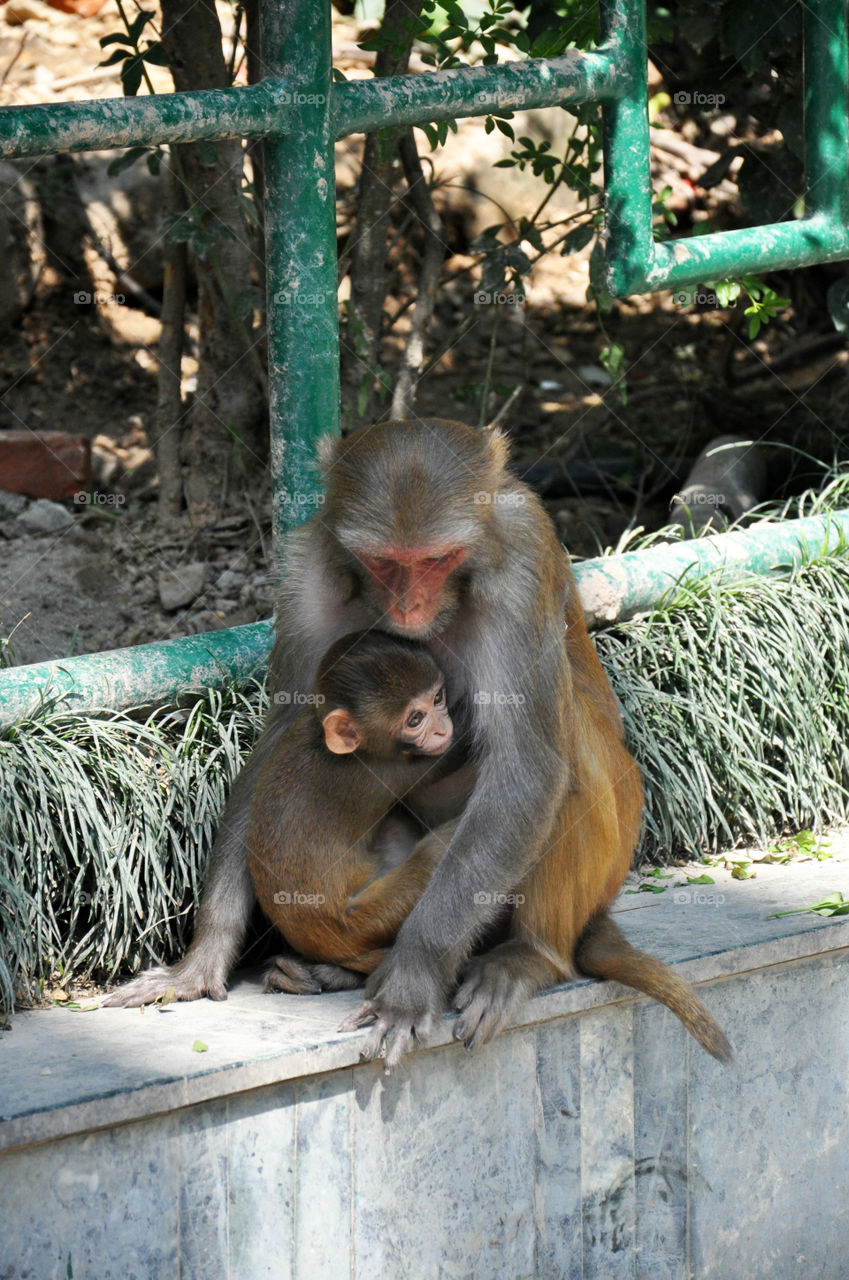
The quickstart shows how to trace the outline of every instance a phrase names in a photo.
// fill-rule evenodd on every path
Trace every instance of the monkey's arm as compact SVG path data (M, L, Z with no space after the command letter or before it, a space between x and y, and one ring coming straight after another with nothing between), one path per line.
M420 784L404 798L404 804L426 828L432 829L457 817L463 810L474 791L477 781L477 765L473 762L468 762L453 773L434 782Z
M459 968L497 909L498 895L511 892L540 855L571 780L568 752L569 680L561 627L553 619L544 640L540 637L532 651L539 655L535 670L519 665L529 648L527 638L508 634L498 654L505 655L501 669L480 672L481 688L516 692L513 703L481 705L476 737L481 748L476 784L454 835L420 899L401 928L391 953L366 983L366 999L350 1025L375 1024L364 1053L376 1057L385 1038L387 1066L393 1066L413 1043L413 1034L422 1039L442 1012Z
M293 993L315 993L322 989L344 989L359 984L341 979L338 973L330 974L327 965L336 965L359 974L370 973L385 956L385 948L391 945L402 923L421 895L435 866L443 854L457 823L451 823L423 838L404 862L385 873L374 877L335 911L293 914L292 925L278 921L280 928L300 952L311 957L308 962L289 955L274 958L266 975L266 988Z

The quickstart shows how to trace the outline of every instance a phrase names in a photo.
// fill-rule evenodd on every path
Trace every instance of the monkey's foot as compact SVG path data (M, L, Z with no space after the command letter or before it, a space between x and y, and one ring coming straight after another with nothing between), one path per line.
M191 1001L207 996L213 1000L222 1001L227 999L226 976L218 967L213 968L188 958L171 967L159 966L149 969L111 993L102 1003L102 1007L136 1007L153 1003L164 996L180 1001Z
M332 963L308 963L287 954L273 957L265 974L265 990L295 994L318 994L323 991L337 991L354 989L363 985L364 976Z
M405 1053L420 1045L431 1033L433 1022L431 1014L425 1013L412 1018L398 1010L381 1014L378 1010L378 1001L365 1000L339 1027L339 1031L352 1031L368 1025L372 1028L359 1053L360 1061L374 1060L384 1055L386 1075L397 1064Z
M372 1028L360 1052L360 1061L372 1060L384 1055L386 1073L397 1064L405 1053L422 1044L429 1036L444 1007L444 995L440 978L418 964L409 968L397 957L397 946L370 975L366 985L366 999L340 1027L340 1031L352 1031L368 1025Z
M488 1042L502 1029L515 1011L535 992L556 979L544 971L550 966L522 943L509 941L484 954L470 959L463 967L460 985L452 1002L460 1014L452 1034L468 1048Z

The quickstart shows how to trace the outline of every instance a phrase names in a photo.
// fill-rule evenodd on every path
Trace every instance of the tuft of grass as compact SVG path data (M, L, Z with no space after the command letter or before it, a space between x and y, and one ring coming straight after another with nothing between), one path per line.
M37 1000L48 976L109 978L120 970L169 960L188 944L192 911L219 816L229 786L257 738L264 707L263 686L254 681L240 689L208 690L182 710L159 709L140 721L130 713L79 714L49 711L17 723L0 738L0 1011Z
M849 809L849 559L834 553L781 576L750 576L728 584L712 576L679 591L649 614L596 634L596 645L622 706L628 741L644 772L647 811L640 852L655 859L686 853L696 855L745 840L763 842L789 828L799 829L845 818Z
M185 949L207 855L229 786L255 742L264 714L264 688L253 680L244 686L205 691L178 710L92 715L46 710L0 734L0 1022L14 1004L36 1001L48 977L109 979L122 971L171 960ZM647 808L640 853L656 862L683 853L698 855L746 839L762 840L846 817L849 812L849 557L831 553L783 575L746 577L729 584L710 577L668 596L652 613L596 633L596 645L623 709L627 737L645 776ZM791 514L805 515L849 505L849 476L843 475L819 495L806 495Z

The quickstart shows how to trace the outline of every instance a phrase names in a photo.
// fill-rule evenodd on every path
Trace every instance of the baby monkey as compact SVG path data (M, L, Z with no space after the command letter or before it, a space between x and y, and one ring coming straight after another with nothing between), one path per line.
M259 776L251 806L247 848L250 873L261 909L290 945L307 961L315 985L304 985L304 965L291 966L286 956L275 957L266 976L267 988L292 992L356 986L383 960L403 921L418 901L449 840L453 823L422 838L425 829L402 813L389 816L394 805L424 780L453 741L453 725L447 709L443 675L427 650L415 643L372 630L347 635L331 646L319 663L312 705L305 706L275 748Z

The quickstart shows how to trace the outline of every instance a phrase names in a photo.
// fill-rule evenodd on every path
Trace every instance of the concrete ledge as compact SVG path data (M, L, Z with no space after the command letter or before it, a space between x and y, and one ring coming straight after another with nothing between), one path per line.
M336 1029L359 999L359 992L297 997L264 994L257 975L235 981L227 1003L205 1001L141 1010L100 1009L86 1013L56 1008L17 1015L12 1031L0 1037L0 1151L109 1127L279 1083L359 1065L360 1032L342 1034ZM622 894L616 916L631 942L674 965L690 982L701 984L849 947L849 917L823 918L808 914L769 919L772 912L808 905L838 888L849 898L849 861L832 860L791 865L759 865L756 879L740 882L717 870L715 885L673 888L685 878L677 871L664 894ZM517 1016L514 1027L530 1027L603 1006L643 999L620 985L580 978L534 998ZM422 1054L452 1043L452 1018L448 1016ZM196 1038L208 1045L208 1052L193 1052Z
M768 920L770 912L808 905L838 888L849 897L849 862L831 862L759 867L757 881L735 882L718 870L714 886L669 887L663 895L622 895L619 920L631 940L676 964L691 979L735 1046L736 1061L726 1070L701 1050L667 1009L614 984L575 981L530 1001L511 1029L474 1054L451 1041L448 1019L430 1049L412 1055L387 1079L378 1064L357 1062L361 1034L335 1031L357 993L307 998L262 995L256 981L239 981L228 1002L75 1013L58 1009L22 1015L0 1042L0 1277L11 1280L295 1280L778 1280L846 1280L849 1166L849 920L800 915ZM207 1053L191 1052L196 1037L210 1046Z

